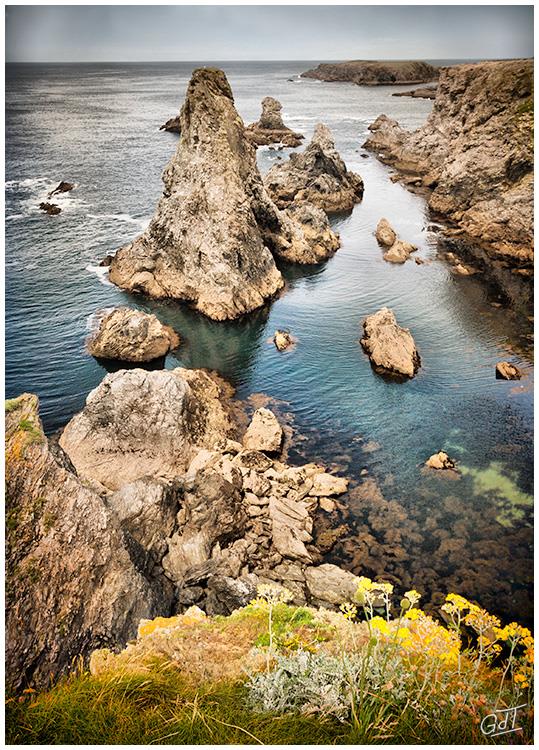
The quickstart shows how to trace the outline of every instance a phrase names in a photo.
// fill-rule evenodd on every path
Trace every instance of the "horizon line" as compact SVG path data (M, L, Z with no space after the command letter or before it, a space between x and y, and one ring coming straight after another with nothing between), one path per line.
M69 64L142 64L150 63L155 64L178 63L216 63L233 62L238 63L261 62L271 63L300 62L337 63L346 62L420 62L426 60L436 61L451 60L494 61L525 60L534 60L534 55L524 57L445 57L435 58L426 56L421 58L384 58L370 59L366 58L330 59L324 59L318 58L314 59L300 58L289 59L285 58L273 59L259 59L255 58L245 59L218 59L212 60L203 58L197 59L153 60L53 60L5 60L5 65L14 64L30 64L43 65L50 64L54 65Z

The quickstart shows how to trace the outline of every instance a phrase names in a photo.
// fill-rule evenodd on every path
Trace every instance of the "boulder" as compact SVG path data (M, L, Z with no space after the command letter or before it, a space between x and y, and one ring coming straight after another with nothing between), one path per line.
M262 100L262 112L259 120L246 128L246 135L250 142L256 146L273 144L278 143L288 147L298 147L305 136L293 131L283 123L281 114L282 106L278 100L268 96Z
M309 493L311 495L317 497L327 497L339 495L345 493L348 487L348 480L344 478L335 476L325 472L321 472L313 475L312 478L313 486Z
M309 202L329 212L351 210L355 204L361 201L363 194L363 181L357 174L348 171L344 162L337 151L329 128L322 124L317 124L311 141L304 152L291 154L288 161L273 166L263 180L271 197L279 207L285 208L294 203Z
M179 134L181 133L180 122L180 116L176 116L169 119L164 124L160 126L159 130L162 130Z
M258 408L255 412L243 439L243 444L245 448L259 451L272 452L278 452L281 447L283 436L283 431L277 418L270 409L262 408Z
M269 514L271 522L271 530L273 546L282 557L311 562L311 556L304 543L311 542L312 521L307 508L307 503L293 501L285 497L280 498L271 496L269 503Z
M163 173L164 191L153 218L144 234L118 251L110 264L109 280L124 289L158 298L173 298L190 302L196 309L215 320L233 319L260 307L285 284L272 255L296 262L312 262L312 251L300 225L275 206L264 187L256 162L255 150L245 136L243 123L235 108L231 89L224 73L216 68L194 70L180 115L181 136L175 154Z
M61 208L57 205L46 202L42 202L39 206L40 209L50 215L57 215L61 213Z
M61 435L60 446L67 454L81 477L88 480L96 480L109 489L115 490L125 484L147 476L175 478L186 470L194 453L205 447L211 447L231 430L230 416L221 399L222 393L220 384L204 371L179 368L172 370L148 371L140 369L122 370L106 376L100 385L88 395L84 409L72 418Z
M205 605L205 612L209 615L228 615L237 609L248 605L257 595L258 577L252 574L248 574L239 578L233 578L229 576L219 575L214 575L209 578L207 584L208 594Z
M178 347L180 342L179 337L171 327L162 324L155 315L123 307L110 311L104 310L98 319L97 327L87 340L87 349L90 354L96 357L132 362L147 362L164 357L169 351Z
M316 566L309 566L305 568L304 573L308 592L311 598L324 605L328 604L337 607L344 602L351 601L357 590L358 584L358 578L354 575L332 564L324 564Z
M38 398L30 394L24 394L6 404L6 678L8 689L16 691L28 687L42 687L72 667L73 660L102 646L119 647L135 636L140 619L168 612L173 597L157 586L142 568L134 546L103 498L83 484L66 461L59 461L51 451L38 416Z
M280 330L279 329L275 332L273 340L276 347L279 351L283 351L289 348L294 342L292 337L288 331Z
M382 218L378 223L375 233L376 238L381 246L388 248L384 254L384 260L394 263L403 263L407 260L411 253L417 250L417 247L407 242L403 241L398 238L396 233L386 219Z
M497 363L495 372L497 379L514 380L520 380L522 377L522 373L520 369L514 365L508 362L503 361Z
M293 204L286 210L286 214L295 222L300 225L305 239L309 247L308 251L302 251L300 262L316 264L326 260L332 256L340 247L339 235L332 231L326 214L322 209L311 203L304 202L297 204Z
M414 340L409 330L399 326L392 311L385 307L376 313L367 317L363 324L365 337L361 339L361 345L368 355L376 371L387 374L412 378L415 374L420 365L420 358L416 348Z
M398 237L386 218L381 218L378 223L375 234L377 241L383 246L390 248L395 242Z
M48 196L49 200L53 195L68 192L74 189L75 185L71 183L65 181L61 181L56 188L49 192Z
M443 451L433 454L425 463L426 467L438 470L451 470L456 468L456 462L449 458L448 454Z

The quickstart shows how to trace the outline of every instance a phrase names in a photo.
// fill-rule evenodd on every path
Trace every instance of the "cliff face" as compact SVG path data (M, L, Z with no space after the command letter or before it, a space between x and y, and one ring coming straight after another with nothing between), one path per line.
M412 133L405 130L383 114L369 127L373 134L364 145L377 153L382 161L395 167L404 182L430 190L429 206L436 213L455 223L459 228L453 235L465 243L480 246L487 264L505 266L520 276L531 275L533 260L533 115L532 83L533 62L529 60L516 60L465 65L442 69L433 110L423 127Z
M124 533L102 498L79 480L70 463L61 450L54 450L43 433L37 410L38 402L36 395L24 394L6 403L6 680L8 689L17 690L29 684L42 684L71 665L73 659L101 645L118 646L134 635L140 618L150 616L169 606L166 590L140 573L136 545Z
M389 61L385 62L356 60L338 63L322 63L315 68L300 74L305 78L310 78L330 82L350 82L360 85L418 84L435 80L438 76L438 69L428 63L416 61Z

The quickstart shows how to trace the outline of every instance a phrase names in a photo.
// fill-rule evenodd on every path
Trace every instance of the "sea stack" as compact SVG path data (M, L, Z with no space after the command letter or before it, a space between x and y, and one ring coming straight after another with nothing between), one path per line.
M294 132L284 124L281 114L282 106L280 102L272 97L267 96L262 101L262 112L259 120L246 128L246 134L249 140L256 146L267 145L279 143L287 147L295 147L299 146L304 138L302 134Z
M196 309L215 320L234 319L261 306L285 284L275 264L273 254L294 262L311 263L320 259L299 223L277 209L265 190L256 162L256 151L245 136L244 125L234 106L233 95L225 74L219 69L202 68L194 70L180 115L181 135L176 152L163 173L164 191L148 229L138 238L118 251L110 264L109 279L121 288L159 298L171 298L191 302Z
M361 176L349 171L336 149L331 132L326 125L318 123L311 141L303 153L292 153L288 162L273 166L266 176L264 181L271 197L280 208L285 208L294 203L309 202L328 212L335 212L349 210L362 199L364 188Z

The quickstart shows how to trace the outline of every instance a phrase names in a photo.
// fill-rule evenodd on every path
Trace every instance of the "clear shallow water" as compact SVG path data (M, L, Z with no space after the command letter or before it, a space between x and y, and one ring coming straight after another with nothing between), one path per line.
M351 214L331 220L343 242L335 257L319 267L284 267L288 290L270 306L234 323L214 323L176 303L154 302L125 294L108 283L99 260L142 232L161 193L161 172L177 144L177 137L157 128L179 110L193 64L7 66L6 259L6 397L30 390L40 396L42 417L48 432L63 426L82 405L87 394L107 372L83 350L91 315L98 309L124 303L153 312L180 332L184 343L165 365L214 368L234 384L241 399L257 393L269 394L296 431L290 460L320 459L350 476L359 487L349 500L349 528L330 555L367 574L383 574L427 592L436 601L438 592L457 589L502 612L524 619L530 617L532 452L532 404L531 323L490 303L497 298L478 278L454 277L445 263L436 259L436 234L427 230L430 223L423 199L389 180L387 169L372 157L361 157L368 126L382 111L409 127L419 127L431 109L431 101L392 97L395 87L366 88L297 79L310 63L224 63L240 113L247 123L258 118L261 98L271 94L282 102L285 122L310 137L317 121L329 124L346 164L364 177L366 197ZM423 365L415 379L406 383L388 382L374 374L359 344L362 318L384 305L393 308L400 323L412 329ZM386 263L372 233L380 217L385 215L403 238L417 244L425 265L394 266ZM423 476L420 464L438 449L447 449L466 470L460 481ZM74 192L53 199L64 209L58 217L45 216L37 206L62 178L78 184ZM494 379L494 364L502 358L516 362L527 374L519 384ZM269 341L276 327L289 327L299 342L293 351L280 355ZM261 171L288 153L260 149L258 155ZM378 495L360 474L364 468L383 494Z

